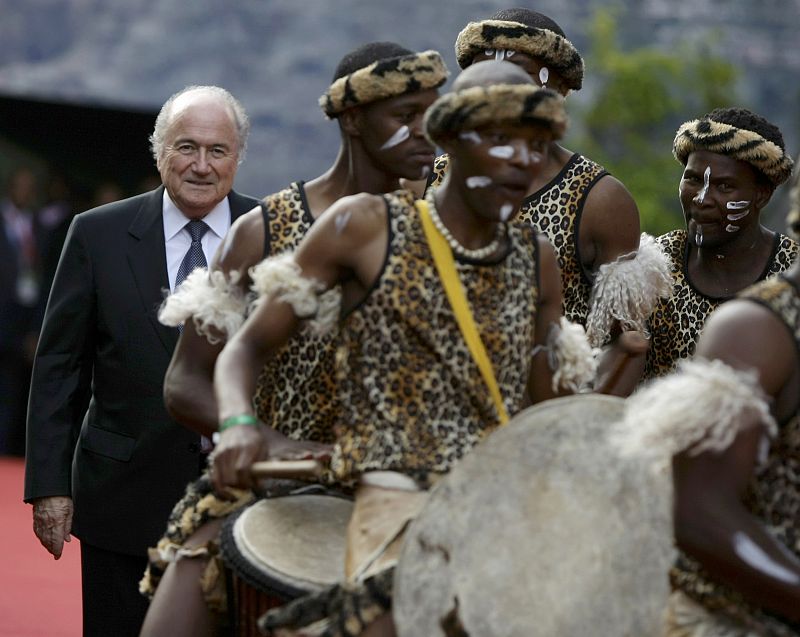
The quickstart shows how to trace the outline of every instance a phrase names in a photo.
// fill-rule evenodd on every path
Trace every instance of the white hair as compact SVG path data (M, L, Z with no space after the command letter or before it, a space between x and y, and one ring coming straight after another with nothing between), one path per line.
M246 156L247 141L250 130L250 123L249 118L242 104L226 89L216 86L210 86L192 85L185 88L169 97L162 107L156 119L153 132L149 138L150 144L154 159L158 162L164 151L164 138L172 122L172 112L175 101L180 97L191 92L201 92L221 99L231 111L236 128L239 142L238 153L238 163L242 162Z

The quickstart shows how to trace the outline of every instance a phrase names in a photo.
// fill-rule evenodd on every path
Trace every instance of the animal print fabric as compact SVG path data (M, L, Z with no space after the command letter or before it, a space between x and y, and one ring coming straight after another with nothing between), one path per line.
M800 559L800 528L796 525L800 515L800 410L786 422L781 424L777 438L773 440L765 463L751 481L745 495L745 507L763 523L771 535ZM750 605L735 591L717 582L693 559L682 553L671 574L673 585L707 609L732 619L752 631L745 634L777 636L800 635L800 625L786 623L774 616ZM796 344L797 361L800 361L800 290L780 275L757 284L741 293L738 297L758 303L772 311L785 325Z
M657 242L663 247L673 266L674 291L671 298L659 300L649 322L651 342L645 365L643 380L665 375L674 370L681 359L690 358L694 353L697 340L707 318L714 309L731 297L714 298L703 294L694 287L688 277L687 265L688 249L686 229L679 229L658 237ZM787 236L776 233L773 251L759 281L789 269L798 254L798 244Z
M341 419L337 427L338 441L332 460L333 471L342 481L369 470L395 470L412 476L425 489L432 474L442 474L498 424L498 416L486 386L462 336L440 280L410 193L400 191L385 196L388 212L388 251L382 272L365 300L343 320L337 364L340 386ZM538 253L534 230L523 224L508 224L507 251L497 259L480 262L456 258L456 267L479 331L492 364L507 411L512 415L521 409L532 355L538 295Z
M334 440L333 425L336 413L336 392L334 366L336 334L317 335L308 329L303 329L291 339L263 369L258 380L254 401L255 412L262 421L292 439L330 443ZM277 255L296 248L314 221L307 204L302 182L296 182L287 188L266 198L265 202L268 212L271 255Z
M568 161L556 177L535 193L526 198L522 205L517 219L529 223L538 231L546 235L555 249L562 278L562 310L566 318L585 327L589 309L592 282L581 264L578 242L579 226L586 198L599 179L608 174L602 166L576 153ZM449 159L446 154L435 159L433 186L438 185L446 173Z

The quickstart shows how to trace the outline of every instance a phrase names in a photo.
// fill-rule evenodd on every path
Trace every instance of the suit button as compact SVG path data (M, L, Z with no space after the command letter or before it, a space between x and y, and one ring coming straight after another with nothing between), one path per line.
M196 442L193 442L188 445L188 450L193 453L198 453L200 450L200 444Z

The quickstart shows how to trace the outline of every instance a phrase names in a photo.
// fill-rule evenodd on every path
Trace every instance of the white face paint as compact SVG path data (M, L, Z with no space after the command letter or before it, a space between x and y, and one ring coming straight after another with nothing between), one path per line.
M381 146L381 150L386 150L396 146L404 142L410 138L410 131L407 125L403 125Z
M431 171L431 167L427 165L424 165L420 170L420 178L426 178L430 175Z
M495 56L495 50L493 49L487 49L484 51L484 55L487 57L491 57Z
M475 131L467 131L459 133L459 137L460 139L473 142L475 144L481 144L482 140L479 134Z
M703 186L694 199L695 203L701 204L703 203L709 187L710 182L711 170L710 166L707 166L704 173L704 184Z
M695 239L695 243L698 247L702 246L703 240L702 227L698 226L696 230Z
M748 201L733 201L726 204L727 209L736 210L748 209L752 202Z
M546 67L541 67L538 75L541 87L546 89L546 85L549 79L549 69Z
M337 235L342 233L348 223L352 213L348 210L338 214L336 217L334 222Z
M511 50L506 50L505 53L506 60L512 57L516 52L517 51Z
M514 154L514 148L509 145L503 145L501 146L496 146L492 147L488 150L488 154L493 157L507 160L512 158Z
M749 207L751 203L750 201L737 201L735 202L727 202L726 207L730 210L739 210L742 212L728 214L727 219L731 221L737 221L747 216L750 212Z
M514 211L514 208L512 204L507 203L500 207L500 217L503 222L506 222L510 218Z
M752 540L745 534L741 532L736 532L733 538L734 550L740 558L754 568L778 580L794 585L800 584L800 577L792 571L777 562Z
M730 224L728 224L725 229L727 233L734 233L740 231L741 227Z
M480 188L484 188L490 186L492 182L491 178L487 176L471 176L466 179L466 184L468 188L473 189Z
M495 60L502 61L503 61L505 54L505 50L501 49L497 49L495 53Z

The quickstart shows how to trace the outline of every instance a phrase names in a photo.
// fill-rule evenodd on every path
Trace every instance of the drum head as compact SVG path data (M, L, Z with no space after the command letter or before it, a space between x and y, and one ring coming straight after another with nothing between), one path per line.
M410 526L396 571L393 608L398 634L402 637L464 634L484 637L518 635L546 637L584 635L616 637L659 634L669 591L668 570L673 560L670 478L639 459L622 458L608 437L622 413L624 401L611 396L583 395L548 401L524 411L476 447L433 490L424 510Z
M346 528L354 505L351 500L336 496L305 494L260 500L244 510L222 530L222 556L235 573L256 588L273 592L290 599L309 592L314 592L341 581L344 577Z

